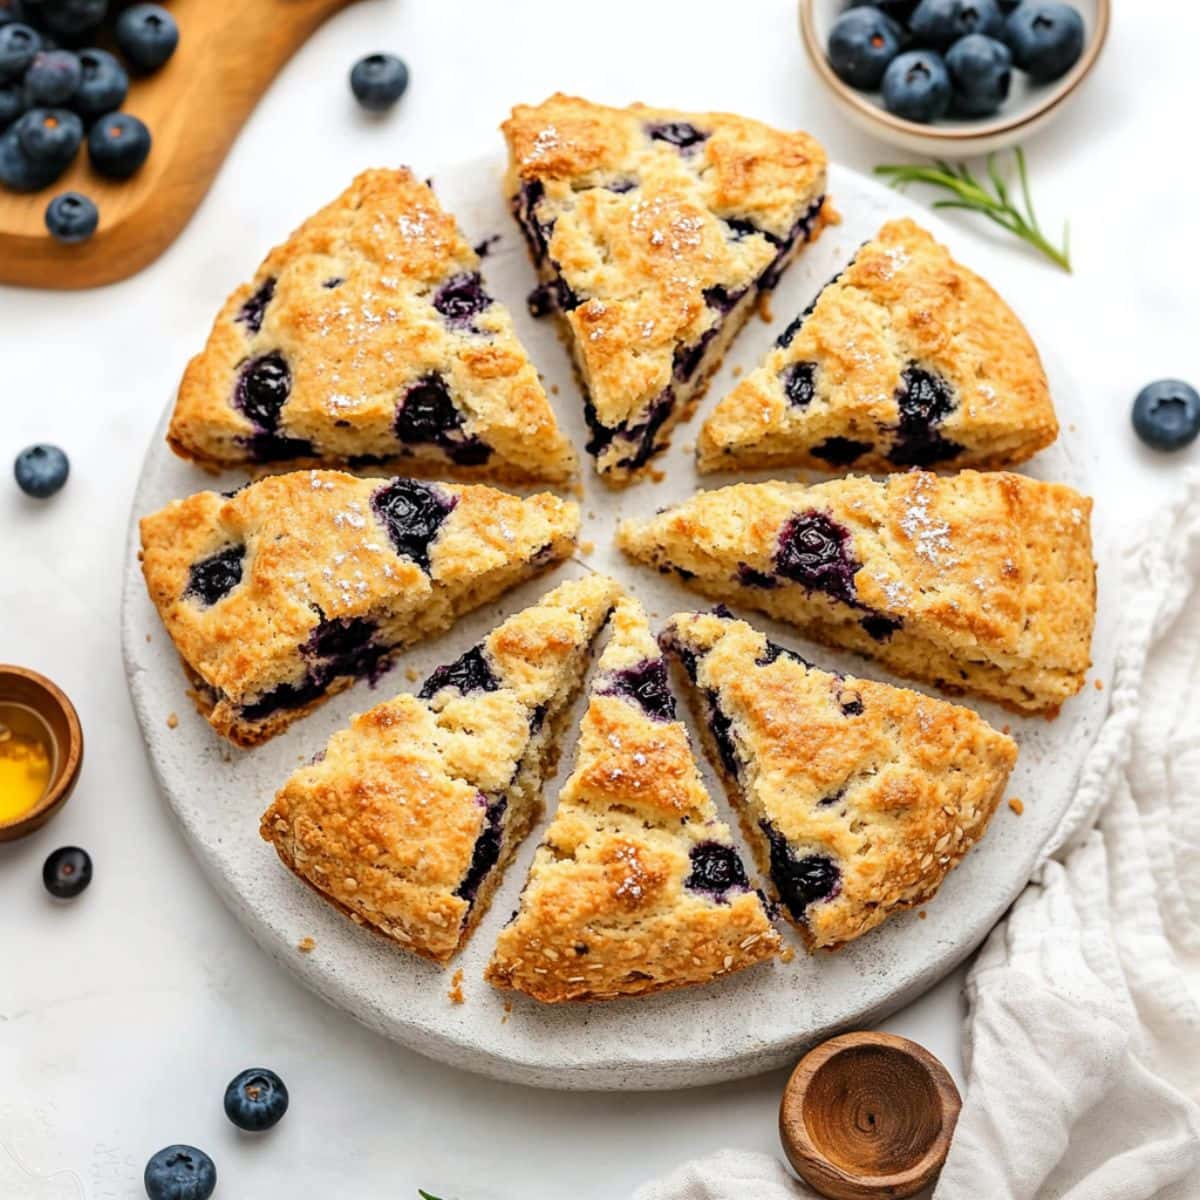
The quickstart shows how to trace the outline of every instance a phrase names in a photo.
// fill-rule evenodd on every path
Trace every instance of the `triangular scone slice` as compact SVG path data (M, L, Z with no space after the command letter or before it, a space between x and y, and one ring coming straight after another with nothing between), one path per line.
M523 499L489 487L424 483L407 479L365 479L338 472L314 471L269 477L227 496L207 491L173 503L141 521L142 566L149 592L193 682L196 705L217 731L244 746L273 736L358 677L379 673L393 651L447 629L458 617L567 556L574 546L579 524L578 506L545 493Z
M810 948L835 948L875 928L893 913L931 900L948 873L984 834L1018 755L1015 743L967 709L907 690L821 671L741 621L718 614L678 614L669 621L662 643L679 659L693 683L692 698L715 764L722 774L762 870Z
M562 790L554 819L537 851L516 918L502 931L486 977L497 987L519 990L545 1002L610 999L707 982L774 956L781 945L757 893L752 890L728 827L720 821L699 775L684 725L676 719L665 663L639 604L626 598L614 613L611 639L600 659L583 725L575 769Z
M857 253L853 261L781 335L762 366L743 378L704 423L696 450L701 471L787 466L832 470L850 467L877 472L936 465L1004 467L1021 463L1056 440L1058 426L1043 368L1031 338L1015 314L986 282L953 260L946 249L910 219L891 221Z
M484 289L478 257L427 185L403 169L364 171L341 196L304 223L286 242L272 250L251 281L234 291L217 317L205 349L191 361L182 380L167 439L177 454L216 469L244 463L391 465L410 474L563 482L577 470L574 452L560 430L534 368L516 337L509 312Z
M861 476L809 486L778 482L738 485L702 493L647 519L623 522L618 541L628 555L676 575L703 594L758 610L799 627L816 640L864 653L904 676L932 683L951 693L972 693L1020 711L1052 714L1084 685L1095 613L1095 575L1090 532L1091 502L1068 487L1013 474L966 471L948 478L917 471L880 482Z
M454 955L486 910L510 858L539 815L542 783L556 760L560 727L586 671L589 647L620 593L619 585L602 575L564 584L501 624L485 640L430 676L417 696L402 695L353 718L350 727L335 734L323 754L291 776L261 820L261 833L288 868L359 923L367 923L411 951L442 963Z
M605 482L623 485L666 443L671 427L693 407L761 293L772 288L795 254L822 229L825 217L826 155L807 133L779 131L752 120L724 113L690 113L646 107L612 108L557 94L536 107L518 106L503 127L511 156L506 188L543 283L530 302L556 310L586 393L585 414L592 434L588 447Z

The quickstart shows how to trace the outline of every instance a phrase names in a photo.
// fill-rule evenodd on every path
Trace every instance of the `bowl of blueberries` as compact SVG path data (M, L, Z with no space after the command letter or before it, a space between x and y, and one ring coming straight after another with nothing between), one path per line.
M799 0L802 39L816 71L845 113L865 130L906 150L943 158L960 158L987 153L1019 142L1054 118L1091 72L1105 44L1111 17L1110 0Z

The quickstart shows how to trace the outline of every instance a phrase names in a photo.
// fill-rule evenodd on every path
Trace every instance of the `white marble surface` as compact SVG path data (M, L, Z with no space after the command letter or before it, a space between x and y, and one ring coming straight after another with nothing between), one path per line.
M70 295L0 289L0 464L34 439L60 442L73 456L73 480L57 501L38 507L0 483L0 658L45 670L74 696L88 733L88 757L76 799L44 832L0 851L0 1195L21 1200L136 1198L144 1158L166 1141L191 1140L213 1153L223 1179L217 1196L304 1194L406 1200L419 1184L450 1200L614 1198L678 1161L722 1143L773 1150L780 1074L693 1092L621 1097L544 1093L478 1080L389 1045L326 1008L262 956L205 884L155 792L125 691L116 628L124 530L137 468L164 400L223 296L269 243L366 165L401 160L427 170L486 148L509 104L562 88L617 102L634 98L736 110L813 130L842 162L866 169L891 153L851 130L821 98L795 35L792 1L608 0L604 3L363 0L324 29L290 66L254 116L189 230L159 262L134 280L99 292ZM1111 46L1088 90L1054 128L1029 147L1034 185L1048 225L1070 213L1078 268L1072 280L1013 250L1023 285L1013 300L1037 335L1071 363L1087 394L1098 497L1118 529L1135 532L1200 447L1167 461L1140 450L1128 429L1128 403L1142 381L1169 373L1200 378L1195 336L1194 163L1179 158L1176 138L1194 91L1193 47L1200 36L1200 10L1162 0L1118 7ZM268 1139L242 1140L220 1114L221 1089L239 1067L273 1065L292 1086L293 1113ZM400 110L381 123L358 116L343 78L357 54L390 47L409 59L414 83ZM952 978L886 1025L926 1043L960 1076L958 982ZM59 909L46 900L38 876L45 853L64 842L85 845L96 858L96 881L81 903Z

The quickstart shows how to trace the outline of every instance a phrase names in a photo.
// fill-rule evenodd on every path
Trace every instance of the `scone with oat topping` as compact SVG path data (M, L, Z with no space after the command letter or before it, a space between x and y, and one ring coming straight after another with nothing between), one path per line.
M541 308L556 310L586 394L585 414L592 434L588 447L605 482L626 484L666 442L670 429L693 407L761 293L772 288L797 252L821 230L825 219L826 155L807 133L778 131L753 120L724 113L688 113L639 105L618 109L559 94L536 106L517 106L503 128L511 157L506 189L543 283L534 297Z
M626 598L615 611L611 638L601 657L582 728L576 765L560 796L556 814L539 847L514 920L502 931L486 976L497 987L522 991L544 1002L611 999L707 982L773 957L781 945L757 893L752 890L729 830L719 819L698 772L684 725L677 720L665 662L638 603Z
M1068 487L1013 474L966 471L948 478L916 471L880 482L860 476L808 486L777 482L737 485L703 493L644 520L625 520L617 537L626 554L677 576L703 594L761 611L800 628L816 640L873 657L900 675L932 683L952 693L971 693L1021 711L1051 715L1084 685L1095 614L1095 575L1090 532L1091 502Z
M361 676L381 672L395 650L447 629L458 617L567 556L574 547L579 525L578 507L546 493L524 499L484 486L434 484L405 479L366 479L328 470L269 477L227 496L207 491L173 502L141 522L142 567L149 592L192 680L197 707L217 731L240 745L253 745L274 735Z
M252 280L232 293L216 320L205 349L188 364L167 435L171 447L182 456L215 468L250 463L391 465L410 474L562 483L575 473L577 463L504 306L487 293L478 258L428 185L401 169L367 171L267 256Z
M783 332L762 366L742 379L704 423L696 450L701 471L787 466L831 470L852 466L872 473L938 465L1004 467L1023 462L1056 440L1058 426L1041 362L1031 338L1015 314L986 282L956 262L945 248L911 220L889 221L853 260Z
M554 765L562 723L585 674L589 647L620 594L619 584L598 575L560 585L535 604L511 617L454 662L434 670L416 696L405 694L354 717L349 728L335 734L320 757L291 776L261 820L261 832L288 868L356 922L369 925L412 952L445 964L462 945L483 915L511 857L540 813L542 782Z
M833 949L877 927L893 913L931 901L947 875L984 834L1017 758L1016 744L968 709L888 685L822 671L741 621L722 614L679 614L670 619L662 641L685 669L715 767L720 771L760 863L785 911L811 949Z

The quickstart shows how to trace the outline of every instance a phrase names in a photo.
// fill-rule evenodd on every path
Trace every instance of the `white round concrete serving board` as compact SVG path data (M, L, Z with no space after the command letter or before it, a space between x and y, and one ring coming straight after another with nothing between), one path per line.
M584 464L584 554L466 618L445 636L405 653L374 690L360 682L268 744L246 753L222 741L192 707L179 661L146 595L138 565L136 519L177 497L242 481L233 475L217 481L174 457L156 435L135 496L123 605L123 649L132 697L158 780L190 844L221 896L264 949L338 1009L413 1049L463 1068L535 1086L576 1089L661 1089L697 1085L758 1073L793 1061L804 1046L844 1029L876 1022L932 985L972 951L1019 892L1046 837L1065 810L1075 774L1104 714L1106 698L1090 685L1053 722L1020 719L987 705L975 705L993 723L1010 727L1022 746L1008 794L1025 801L1021 817L1002 804L984 841L949 878L923 919L907 913L836 954L809 958L789 929L793 961L754 969L714 985L630 1001L552 1007L490 989L481 976L498 931L514 910L538 836L528 839L466 950L448 971L411 957L381 937L351 923L285 870L258 834L259 817L284 779L358 712L414 684L565 576L598 569L618 576L657 618L707 603L677 584L623 560L612 543L617 520L682 499L699 485L690 454L699 421L729 389L736 369L757 365L773 338L886 218L912 214L1020 307L1020 295L1005 286L1013 260L941 223L931 213L859 175L835 167L830 189L843 222L826 230L791 268L773 297L770 323L752 318L719 372L697 417L676 430L671 450L657 461L666 478L612 495ZM489 290L507 304L576 446L586 441L578 390L551 321L534 321L523 303L535 277L501 194L499 158L488 158L438 172L433 184L473 242L499 234L483 265ZM1089 489L1079 434L1069 434L1031 465L1031 474ZM795 632L752 613L749 619L822 665L887 679L874 664L803 643ZM1083 400L1053 357L1053 329L1037 329L1064 427L1084 415ZM1114 578L1102 561L1102 607L1095 645L1096 675L1109 677ZM563 748L561 774L545 789L549 812L574 755L574 735ZM461 967L464 1004L450 1001L451 977ZM731 814L706 763L707 781L727 817ZM316 944L308 954L296 948L307 937Z

